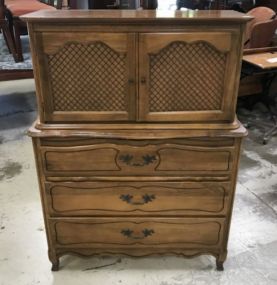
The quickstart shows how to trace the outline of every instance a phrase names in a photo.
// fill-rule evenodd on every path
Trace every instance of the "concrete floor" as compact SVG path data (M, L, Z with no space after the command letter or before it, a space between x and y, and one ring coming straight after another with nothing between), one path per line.
M26 131L36 116L34 98L34 87L33 80L22 80L15 82L0 82L0 262L0 285L63 284L71 285L82 284L108 284L133 285L137 284L154 285L217 284L256 285L270 285L277 284L277 139L275 136L265 147L261 143L262 128L252 128L248 137L244 143L229 243L229 254L226 262L224 272L216 272L213 257L203 256L188 260L180 257L155 257L138 259L111 257L94 257L87 259L67 256L61 259L61 271L54 273L50 271L50 264L47 257L47 248L31 142L30 138L26 136ZM241 118L245 120L256 115L242 112ZM264 115L264 126L271 125Z

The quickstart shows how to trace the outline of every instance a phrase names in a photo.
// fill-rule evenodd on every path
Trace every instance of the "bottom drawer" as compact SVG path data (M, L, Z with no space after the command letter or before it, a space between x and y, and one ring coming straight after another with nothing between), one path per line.
M168 248L170 247L193 248L205 247L206 248L217 247L221 245L224 228L224 218L157 218L153 219L139 218L134 219L128 218L100 218L96 219L88 218L74 219L51 219L50 224L57 247L87 248L108 247L143 247L152 246Z

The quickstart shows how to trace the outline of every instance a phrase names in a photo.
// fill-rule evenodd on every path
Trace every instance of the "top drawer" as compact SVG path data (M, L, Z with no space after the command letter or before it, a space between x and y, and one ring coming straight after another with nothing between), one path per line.
M71 176L75 177L90 176L156 176L201 175L205 174L214 176L227 175L231 172L233 165L235 147L231 145L221 145L218 141L214 146L212 139L207 139L204 145L205 140L198 144L192 142L168 140L164 141L112 141L112 140L101 143L91 140L91 143L81 142L65 144L62 142L56 142L50 145L45 145L41 147L41 153L44 171L47 176Z

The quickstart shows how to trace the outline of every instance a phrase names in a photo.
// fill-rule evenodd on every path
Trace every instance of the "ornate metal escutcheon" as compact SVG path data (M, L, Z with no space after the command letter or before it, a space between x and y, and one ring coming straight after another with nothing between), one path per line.
M138 240L140 240L148 237L149 236L153 235L155 233L153 229L144 229L141 231L141 235L136 236L135 234L134 236L134 231L129 229L123 229L121 232L121 234L131 239Z
M124 163L129 166L140 167L146 166L155 162L157 159L155 155L151 155L147 154L142 156L141 159L134 161L134 156L130 154L119 155L119 160L123 162Z
M156 196L153 194L146 194L142 195L141 200L139 201L134 201L134 197L132 195L128 194L124 195L123 193L120 197L121 200L129 204L134 205L143 205L148 203L151 202L156 199Z

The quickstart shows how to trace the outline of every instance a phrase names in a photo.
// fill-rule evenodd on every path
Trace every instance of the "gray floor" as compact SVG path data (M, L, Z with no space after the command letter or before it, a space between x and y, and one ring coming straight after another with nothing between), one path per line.
M61 262L61 270L53 274L50 270L50 264L47 257L47 248L38 190L31 140L26 135L26 131L36 117L34 99L34 86L32 80L23 80L16 82L0 82L0 263L0 285L62 284L73 285L80 284L110 284L180 285L191 284L233 284L238 285L252 284L264 284L269 285L277 284L277 137L274 137L265 147L261 143L262 128L251 127L248 137L244 143L229 243L229 253L224 272L216 272L213 257L203 256L188 260L180 257L156 257L136 259L127 258L109 257L83 259L76 257L64 257ZM270 126L270 122L265 114L248 113L242 109L241 114L242 120L255 119L263 120L264 127Z

